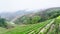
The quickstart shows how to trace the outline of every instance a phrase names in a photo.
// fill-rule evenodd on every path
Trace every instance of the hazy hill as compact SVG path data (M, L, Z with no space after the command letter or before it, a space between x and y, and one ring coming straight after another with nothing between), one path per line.
M35 17L33 16L37 16L41 17L41 20L39 21L43 21L49 19L55 18L60 15L60 8L58 7L54 7L56 8L51 8L43 10L37 10L37 12L35 13L31 13L23 16L16 19L15 22L20 23L20 21L23 21L21 23L24 22L24 18L25 20Z
M60 7L55 7L53 8L46 9L40 10L33 10L31 11L21 10L14 12L11 13L7 12L3 13L5 12L1 13L0 12L0 16L3 18L5 18L9 21L10 21L18 17L21 17L22 15L30 16L34 17L31 15L35 15L33 14L41 16L43 18L45 18L45 16L48 17L47 15L52 13L53 15L53 11L54 12L58 11L56 12L60 11ZM37 13L34 13L35 12ZM27 14L28 15L26 15L26 14Z
M33 13L29 11L19 10L20 11L12 12L6 12L0 13L0 16L3 18L5 18L10 21L11 20L17 17L17 16L21 16L26 14Z

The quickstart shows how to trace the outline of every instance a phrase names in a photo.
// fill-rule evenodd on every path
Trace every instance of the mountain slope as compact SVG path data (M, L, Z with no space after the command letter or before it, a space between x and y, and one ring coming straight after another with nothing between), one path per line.
M52 18L55 18L60 15L60 7L55 7L55 8L49 8L50 9L40 10L35 13L30 13L30 14L24 15L22 17L16 18L15 22L19 23L18 22L20 23L20 22L22 23L30 19L31 20L31 17L33 19L34 16L39 16L41 18L41 20L39 20L38 22L47 20L47 19L52 19ZM22 21L22 22L21 22Z
M20 16L31 13L32 12L21 10L11 13L7 12L3 13L0 13L0 15L2 18L6 18L9 22L10 21L18 16Z

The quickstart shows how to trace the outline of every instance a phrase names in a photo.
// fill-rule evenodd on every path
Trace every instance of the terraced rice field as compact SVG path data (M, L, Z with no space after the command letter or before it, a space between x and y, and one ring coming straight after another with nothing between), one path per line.
M22 26L17 26L14 28L8 30L0 34L56 34L56 30L55 25L54 23L55 19L50 19L52 20L47 20L47 21L35 24L31 24ZM60 33L59 31L58 34Z
M24 26L18 26L14 28L3 33L1 34L34 34L35 33L36 34L43 28L53 20L47 20L47 21L35 24L32 24Z

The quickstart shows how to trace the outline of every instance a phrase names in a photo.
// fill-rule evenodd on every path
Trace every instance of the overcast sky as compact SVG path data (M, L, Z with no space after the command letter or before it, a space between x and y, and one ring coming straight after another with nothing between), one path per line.
M13 12L11 11L23 10L31 10L38 9L42 9L54 7L60 7L60 0L0 0L0 12L6 12L4 11L11 12L9 11Z

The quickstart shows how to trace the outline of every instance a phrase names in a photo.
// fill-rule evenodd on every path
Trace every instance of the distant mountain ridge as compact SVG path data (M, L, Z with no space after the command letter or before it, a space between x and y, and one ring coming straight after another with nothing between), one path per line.
M28 11L20 10L18 11L17 11L13 13L8 12L2 13L0 13L0 15L2 18L6 18L9 22L10 21L15 18L15 17L20 16L31 13L33 12Z
M27 15L28 16L33 14L34 15L33 13L35 12L39 12L37 14L45 16L46 13L51 13L49 12L60 10L60 7L52 7L54 8L50 8L41 10L33 10L31 11L21 10L11 13L10 12L0 13L0 16L3 18L5 18L9 21L13 20L14 18L21 17L23 15ZM42 13L43 11L43 15ZM44 15L44 13L45 13L45 14Z

